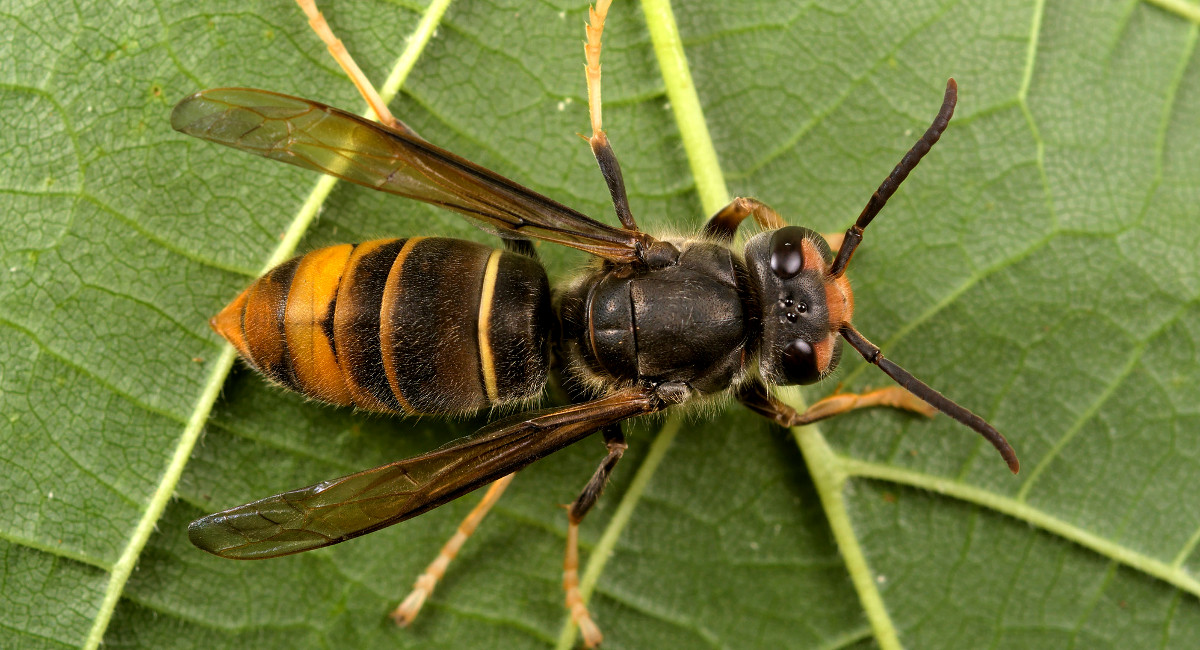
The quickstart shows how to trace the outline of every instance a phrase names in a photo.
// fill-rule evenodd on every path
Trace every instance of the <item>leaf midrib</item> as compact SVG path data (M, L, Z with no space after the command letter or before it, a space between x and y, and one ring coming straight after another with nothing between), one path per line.
M727 204L729 197L723 174L690 73L686 56L669 0L643 0L643 10L672 108L705 214L712 214ZM838 544L876 641L886 650L900 649L897 633L866 563L864 555L852 529L841 492L846 476L839 464L824 464L825 457L835 458L816 424L794 430ZM615 544L677 432L681 415L671 414L652 444L650 451L601 537L601 541L590 555L580 587L584 599L588 600ZM556 650L566 650L574 645L578 629L567 614ZM806 407L798 391L790 391L786 401L794 408L802 412Z

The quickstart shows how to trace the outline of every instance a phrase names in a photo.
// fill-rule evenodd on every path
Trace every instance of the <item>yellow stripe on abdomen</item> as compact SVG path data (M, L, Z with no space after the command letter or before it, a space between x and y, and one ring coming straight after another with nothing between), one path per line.
M495 289L502 250L494 250L489 257L485 271L479 308L478 327L478 343L479 355L486 393L490 402L495 404L499 399L494 355L490 341L490 333L491 317L494 306Z

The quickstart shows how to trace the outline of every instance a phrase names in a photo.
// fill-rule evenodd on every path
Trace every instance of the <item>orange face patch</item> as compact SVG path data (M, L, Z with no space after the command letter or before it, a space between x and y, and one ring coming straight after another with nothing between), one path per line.
M820 341L814 344L813 348L816 360L816 366L819 373L824 374L830 370L830 364L832 360L833 352L837 336L836 332L827 336Z
M827 307L832 328L836 331L843 325L851 321L853 314L853 296L848 278L843 275L836 278L826 278L825 286Z
M830 278L826 277L824 282L826 305L828 310L830 326L836 335L837 330L844 324L850 322L853 314L853 296L848 279L844 275L836 278ZM825 275L828 271L828 266L819 248L809 238L802 241L803 260L804 259L803 269ZM827 345L823 342L818 344L818 356L820 346ZM824 370L825 366L822 361L818 366ZM832 342L828 347L830 355L832 350Z
M813 242L806 238L801 241L801 247L803 258L803 265L802 269L805 271L815 271L824 274L827 270L827 266L821 252Z

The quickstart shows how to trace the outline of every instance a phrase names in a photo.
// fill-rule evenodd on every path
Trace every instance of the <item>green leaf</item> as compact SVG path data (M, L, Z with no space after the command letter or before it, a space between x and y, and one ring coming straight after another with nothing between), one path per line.
M843 229L933 116L947 76L957 78L961 100L949 130L872 226L851 268L858 328L914 374L991 420L1019 450L1024 470L1013 478L989 446L954 422L880 410L856 412L789 436L736 405L638 424L606 496L582 526L584 561L597 581L589 605L610 647L1191 647L1200 633L1196 546L1200 536L1200 271L1200 70L1196 5L1182 0L1122 3L1051 2L673 3L672 13L698 102L687 106L686 81L661 39L672 23L656 6L618 2L609 15L604 48L605 126L621 159L638 223L652 232L693 232L723 192L760 197L791 221L831 233ZM472 497L345 545L277 560L241 563L209 557L186 542L186 523L200 514L425 451L471 431L485 421L395 420L324 407L271 387L231 359L206 322L297 235L300 250L385 235L435 234L490 241L454 214L340 183L308 205L321 211L310 229L303 212L319 180L312 174L178 135L167 125L171 105L196 89L234 85L268 88L359 110L362 102L289 1L234 3L4 3L0 56L0 382L0 647L127 646L150 647L542 647L571 643L560 587L566 504L590 476L604 449L590 440L530 466L467 545L413 627L398 631L386 616L476 500ZM590 151L574 134L588 130L582 60L584 4L454 1L430 39L411 38L429 11L422 3L330 2L320 6L371 79L384 80L404 53L420 53L391 108L425 137L601 219L616 221ZM847 355L837 378L805 392L810 403L842 382L848 391L887 385L884 375ZM539 247L555 280L586 262L572 251ZM710 142L716 160L695 153Z

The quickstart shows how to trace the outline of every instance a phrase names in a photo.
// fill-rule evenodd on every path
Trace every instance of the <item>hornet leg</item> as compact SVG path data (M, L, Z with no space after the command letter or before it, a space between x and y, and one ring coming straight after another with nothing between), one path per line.
M482 499L460 524L452 537L444 545L435 559L416 580L412 591L390 615L397 625L404 627L412 622L429 596L433 593L438 581L442 578L451 560L455 558L462 547L503 493L515 476L515 472L492 482Z
M757 224L764 230L777 229L787 225L785 221L769 206L756 199L739 197L736 198L710 218L702 230L703 234L714 238L723 243L728 243L732 241L739 226L747 217L753 216Z
M613 469L622 456L627 447L620 423L606 427L603 432L609 452L574 502L568 506L568 522L567 545L564 562L563 583L566 599L566 605L574 622L578 625L585 645L590 648L596 647L602 640L602 633L591 618L579 589L578 527L581 521L595 504L608 481Z
M893 386L861 394L849 393L836 393L816 402L800 413L774 396L764 384L756 380L743 386L737 393L737 399L751 410L785 427L801 426L832 417L855 409L877 406L886 406L910 411L931 417L937 410L902 387Z
M594 8L589 8L590 23L586 26L587 40L585 48L589 112L592 130L592 134L588 141L609 189L616 213L624 228L637 231L636 223L631 213L621 170L615 154L605 133L602 128L601 71L600 61L601 39L605 19L612 0L599 0Z
M308 17L310 26L326 45L330 53L346 73L368 105L382 124L413 137L420 137L416 132L393 116L382 98L347 50L341 40L336 37L322 14L317 8L314 0L295 0Z
M742 197L738 197L712 216L702 230L704 234L726 244L731 243L739 226L747 217L752 216L761 229L770 230L784 227L788 224L769 206L756 199ZM844 233L822 234L834 253L838 252L845 237Z

